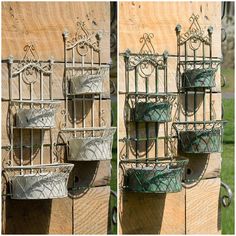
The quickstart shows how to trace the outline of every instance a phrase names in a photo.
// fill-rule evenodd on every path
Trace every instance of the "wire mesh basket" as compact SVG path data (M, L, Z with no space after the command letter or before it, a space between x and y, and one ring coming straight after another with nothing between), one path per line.
M179 158L175 160L161 161L147 161L149 162L138 160L125 160L121 161L121 165L124 171L124 180L123 189L129 191L133 192L154 193L166 193L177 192L181 191L182 187L182 181L184 169L188 162L188 159Z
M160 95L144 94L146 95L139 94L135 100L135 96L131 94L129 94L130 102L128 108L129 106L128 114L129 120L137 122L158 122L160 123L172 121L171 120L172 105L175 98L175 96L170 94Z
M7 167L6 171L9 177L10 183L10 193L12 199L45 199L62 198L67 196L67 184L69 177L69 175L74 165L75 164L64 163L60 163L62 164L56 163L58 164L47 164L31 166L17 166Z
M72 77L69 81L71 82L69 83L70 89L70 93L74 95L87 94L91 94L102 93L103 91L103 78L100 74L96 74L94 75L80 75Z
M93 136L81 137L75 137L71 139L69 139L68 144L68 160L71 161L88 161L103 160L107 160L112 159L112 150L113 136L116 130L116 128L108 128L106 129L93 131Z
M182 87L185 88L210 88L215 87L215 79L216 69L212 68L201 68L203 69L198 68L197 69L193 69L187 70L186 71L182 73Z
M177 132L180 145L181 151L185 153L209 153L222 152L223 150L223 134L225 121L210 121L206 122L202 121L204 122L182 122L174 123L173 125Z
M16 116L16 126L20 128L25 128L29 127L34 128L51 128L55 127L55 117L56 109L52 108L47 109L43 108L38 109L34 108L28 109L21 109L21 108L17 111Z

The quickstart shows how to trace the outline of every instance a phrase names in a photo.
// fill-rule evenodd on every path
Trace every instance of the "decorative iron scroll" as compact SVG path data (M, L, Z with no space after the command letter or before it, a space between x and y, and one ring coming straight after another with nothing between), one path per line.
M204 35L204 31L202 30L200 25L198 21L199 17L199 15L192 14L192 15L189 19L189 20L191 23L191 24L188 30L184 33L179 36L178 41L178 45L182 45L187 42L189 43L189 45L190 49L195 50L199 49L201 43L205 43L206 45L210 45L211 43L211 36L213 31L213 27L210 26L208 29L208 35ZM181 26L177 24L176 29L177 34L180 34L181 30Z
M77 28L77 30L75 34L69 39L66 40L66 49L68 50L74 48L76 48L77 52L79 55L84 56L88 53L90 47L91 48L96 52L100 52L100 41L102 37L102 33L103 32L99 31L96 33L90 33L87 28L85 24L85 22L81 21L78 20L76 24ZM66 30L63 35L64 35L64 38L67 38L69 34Z
M43 63L39 61L39 57L34 44L32 43L28 43L30 44L25 45L24 49L25 54L22 60L18 63L12 67L12 75L13 77L19 74L20 73L22 73L22 77L23 81L27 84L35 83L36 81L40 79L40 71L46 74L50 74L53 62L54 62L52 58L49 61L49 63ZM11 55L9 58L9 63L12 64L13 62L13 58Z

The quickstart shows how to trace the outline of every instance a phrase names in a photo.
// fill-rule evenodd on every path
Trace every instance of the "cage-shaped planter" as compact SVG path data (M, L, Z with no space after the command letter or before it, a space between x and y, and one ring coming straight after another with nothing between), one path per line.
M160 123L172 121L171 120L172 105L175 98L175 95L171 94L140 94L136 95L131 93L128 96L128 107L129 105L128 114L128 119L132 121L139 122L158 122Z
M68 193L67 190L67 183L69 178L69 174L73 168L74 164L64 163L59 164L47 164L31 166L20 166L10 167L6 168L10 181L11 199L46 199L61 198L66 197Z
M222 144L223 140L223 126L225 122L223 121L214 121L210 122L181 122L173 124L176 129L177 129L180 148L182 152L187 153L209 153L222 152L223 150Z
M216 69L212 68L207 68L203 69L197 68L198 69L193 69L187 70L183 73L182 74L182 87L185 88L210 88L215 87L215 75Z
M51 128L55 127L55 117L56 109L54 108L47 109L43 108L38 108L40 109L34 108L27 109L23 108L19 108L16 114L16 127L23 128Z
M68 155L67 159L70 161L86 161L107 160L112 159L112 150L113 136L115 132L116 128L108 128L100 131L94 130L94 136L79 137L75 137L71 139L69 139L68 144Z
M74 95L87 94L95 94L102 93L103 91L103 77L99 74L95 74L97 75L80 75L72 77L69 81L70 89L70 94Z
M146 164L145 162L141 163L142 162L137 162L131 166L125 171L124 182L124 189L128 191L134 192L153 193L164 193L177 192L181 191L182 187L182 180L185 166L187 165L188 161L187 159L178 159L180 160L164 161L158 161L151 163Z

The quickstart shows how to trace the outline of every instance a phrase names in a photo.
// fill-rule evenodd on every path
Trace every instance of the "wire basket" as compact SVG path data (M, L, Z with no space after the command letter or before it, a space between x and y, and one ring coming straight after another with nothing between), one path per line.
M70 81L69 86L70 84L70 92L72 95L89 94L93 94L102 93L103 91L103 77L99 74L97 75L80 75L72 77L69 81Z
M222 152L223 150L223 130L224 124L227 122L223 121L210 121L208 122L181 122L173 124L173 125L177 131L180 147L182 152L187 153L209 153Z
M61 198L66 197L68 193L67 190L67 184L69 176L74 164L64 163L59 164L47 164L31 166L23 166L7 167L6 171L9 177L10 183L10 193L12 199L46 199Z
M172 108L172 104L175 98L175 96L170 94L160 95L144 94L146 95L139 94L137 98L135 99L134 95L130 94L129 96L130 98L129 109L128 114L129 120L137 122L160 122L158 123L168 122L172 120L171 116Z
M196 68L198 69L194 69L186 70L186 71L182 73L182 87L185 88L210 88L215 87L215 77L216 69L212 68L208 68L204 69Z
M184 169L188 162L188 159L181 159L165 161L152 161L154 162L148 161L149 162L134 160L130 160L122 161L121 164L124 168L124 182L123 189L133 192L154 193L166 193L177 192L181 191L182 187L182 181Z
M45 108L29 108L31 109L22 108L18 109L16 115L16 127L21 128L51 128L55 127L55 117L56 109L54 108L47 108L43 107Z
M80 137L75 137L71 139L69 139L68 144L68 160L71 161L86 161L107 160L112 159L112 150L113 136L116 130L116 128L109 128L100 131L94 130L94 136Z

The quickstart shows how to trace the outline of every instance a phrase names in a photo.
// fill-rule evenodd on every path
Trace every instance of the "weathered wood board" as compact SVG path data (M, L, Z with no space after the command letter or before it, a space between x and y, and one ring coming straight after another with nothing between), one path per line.
M22 59L22 49L29 41L36 44L38 53L41 60L47 60L52 55L56 61L64 61L63 48L64 50L62 34L67 29L71 34L76 33L76 21L84 21L89 31L96 32L101 30L103 35L101 42L102 53L101 56L101 62L106 63L110 63L110 4L107 2L100 3L90 2L6 2L2 4L2 59L7 59L11 54L17 59Z
M4 218L6 219L5 226L2 230L4 234L68 234L72 234L73 230L72 225L72 211L73 207L72 204L72 200L68 198L62 198L64 199L42 200L16 200L6 199L6 215Z
M109 209L110 187L108 186L97 187L88 189L84 189L77 193L76 198L67 197L62 199L42 200L13 200L4 198L5 206L3 213L3 219L5 219L2 230L3 234L107 234L108 216Z
M73 220L74 218L73 227L73 234L107 234L108 218L109 206L110 190L110 186L105 186L101 187L91 188L87 190L81 190L73 201Z
M220 186L220 182L221 184L220 178L214 178L210 179L202 180L193 188L186 189L186 234L219 234L221 229L220 212L218 209L219 202Z
M75 165L70 176L68 184L68 188L77 187L85 187L100 186L104 186L109 185L111 177L111 165L110 160L105 160L103 161L91 161L89 162L85 161L77 162L73 162L74 166ZM74 181L76 186L72 186Z
M124 52L128 47L133 52L137 53L141 50L139 40L143 33L154 33L153 46L158 53L162 53L166 50L168 50L169 54L176 54L176 35L175 28L177 24L182 24L182 32L185 32L189 27L191 23L189 20L192 14L199 15L199 23L204 31L211 25L213 28L213 56L221 57L221 34L221 2L145 2L120 2L119 7L119 47L120 53Z
M185 234L185 190L183 189L180 193L162 194L153 194L137 193L127 192L121 193L120 200L120 232L118 233L125 234Z

